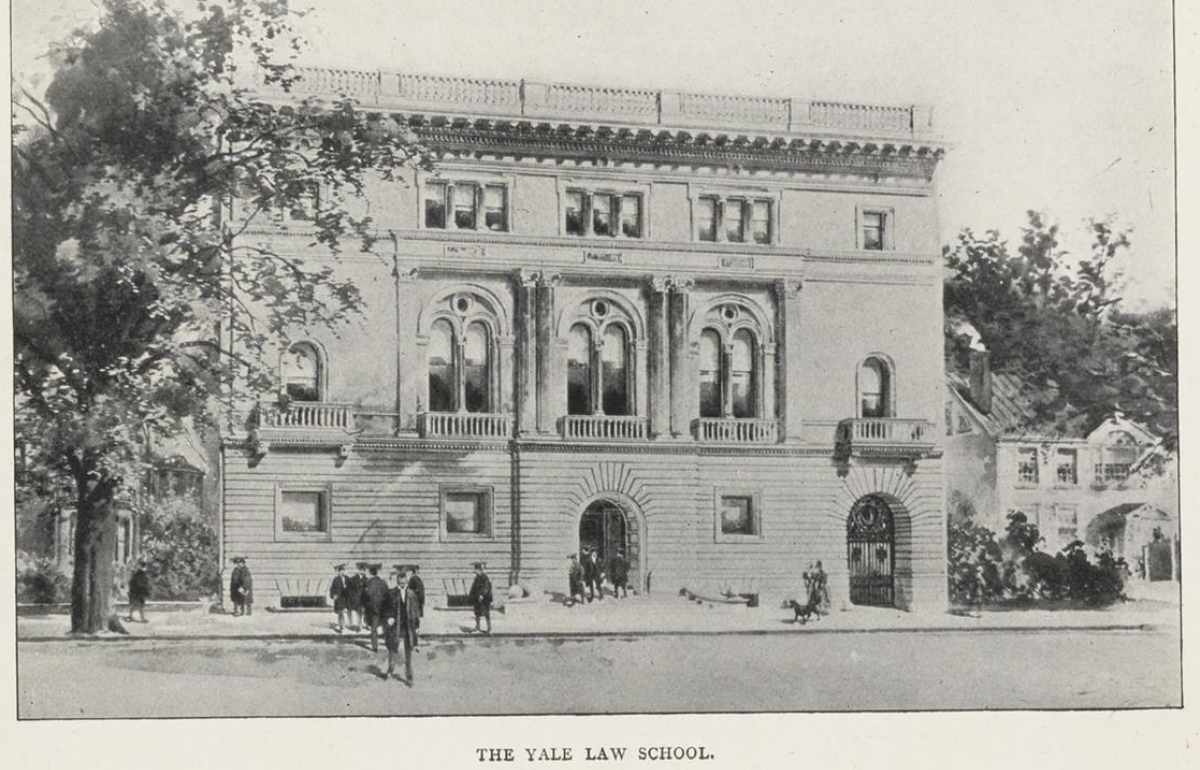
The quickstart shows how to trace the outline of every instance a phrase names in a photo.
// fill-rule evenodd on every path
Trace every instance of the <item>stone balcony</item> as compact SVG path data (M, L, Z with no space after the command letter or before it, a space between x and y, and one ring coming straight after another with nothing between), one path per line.
M418 429L422 438L473 438L506 439L512 436L512 417L505 414L457 412L425 412L418 416Z
M936 425L929 420L906 418L851 418L843 420L838 424L836 440L836 452L839 457L864 456L921 457L932 453L936 445L937 433Z
M439 76L384 71L299 67L290 94L328 98L346 97L360 104L416 114L439 114L533 121L540 119L595 122L604 124L737 130L785 135L830 134L838 136L874 137L899 139L930 136L933 130L932 109L922 105L882 105L825 100L708 94L666 90L617 88L531 81ZM284 95L282 87L272 85L263 95Z
M645 417L594 415L568 415L561 419L561 433L564 440L636 441L646 440L649 436L648 421Z
M357 431L353 404L345 403L292 401L285 404L274 402L263 402L256 405L251 414L251 435L256 454L266 455L271 443L277 441L315 446L336 446L342 456L347 455Z
M774 419L730 418L701 418L694 421L693 429L696 440L702 443L773 444L778 442L778 421Z

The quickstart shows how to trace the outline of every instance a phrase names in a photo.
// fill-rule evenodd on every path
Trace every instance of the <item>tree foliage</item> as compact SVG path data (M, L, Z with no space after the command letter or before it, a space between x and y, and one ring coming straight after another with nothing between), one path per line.
M1120 309L1122 274L1117 262L1130 245L1130 233L1115 229L1110 219L1089 221L1090 253L1073 264L1060 243L1058 226L1048 223L1043 215L1032 211L1015 249L994 230L980 236L967 228L943 251L948 274L944 287L946 315L970 321L991 354L992 368L1017 374L1036 388L1033 406L1040 421L1059 430L1089 430L1118 410L1171 440L1177 433L1177 361L1175 316L1169 309L1137 314ZM963 366L970 341L963 336L948 339L948 351Z
M149 502L139 516L141 539L141 556L146 562L151 585L151 597L156 600L188 600L207 599L220 591L220 578L218 567L218 533L213 523L204 517L196 500L187 496L170 496Z
M255 96L266 88L289 91L299 77L290 63L303 44L289 27L293 13L286 0L200 0L182 12L160 0L100 0L97 25L72 34L49 51L57 70L43 98L22 86L14 90L13 200L15 345L18 435L40 454L34 460L67 476L74 483L78 518L73 629L97 631L107 610L110 576L103 553L115 536L113 495L140 476L150 441L178 432L184 417L211 418L215 400L237 366L255 388L271 379L261 353L295 325L339 324L360 307L359 293L326 264L317 266L238 237L252 224L320 198L312 230L314 244L335 255L350 245L369 251L376 234L367 206L358 203L371 176L391 179L398 168L426 162L424 152L401 122L356 110L349 100L321 101L289 97L280 105ZM256 314L236 312L248 296L256 300ZM233 346L246 353L235 360L224 359Z

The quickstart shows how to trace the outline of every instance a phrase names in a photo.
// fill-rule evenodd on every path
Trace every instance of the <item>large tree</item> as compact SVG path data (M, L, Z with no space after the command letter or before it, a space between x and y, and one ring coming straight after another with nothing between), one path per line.
M1121 273L1114 262L1130 247L1129 233L1115 229L1109 220L1089 221L1091 240L1089 254L1073 263L1060 243L1058 228L1032 210L1015 249L994 230L979 236L969 229L962 231L953 245L945 248L945 307L948 318L969 320L991 354L993 368L1018 374L1037 390L1033 405L1043 423L1061 430L1089 430L1117 410L1144 422L1172 442L1176 433L1176 399L1177 357L1174 313L1170 309L1138 314L1121 310ZM961 364L970 340L953 334L948 337L949 350Z
M406 126L388 117L360 112L345 98L321 102L297 97L276 105L255 96L268 88L287 91L299 80L292 62L302 43L290 26L294 14L286 0L198 0L188 9L160 0L99 0L97 23L54 45L49 53L56 69L44 96L18 84L14 98L13 195L15 354L18 435L37 453L36 461L71 480L77 517L72 594L72 631L91 633L110 627L116 504L123 489L137 485L150 442L179 431L186 419L211 420L215 400L230 381L232 348L240 351L235 365L253 387L266 385L270 374L261 354L296 325L341 323L360 306L359 293L332 271L238 238L246 227L269 213L299 207L318 194L313 246L336 255L344 245L370 250L375 228L356 202L371 175L389 179L401 167L428 162ZM258 312L242 312L249 297Z

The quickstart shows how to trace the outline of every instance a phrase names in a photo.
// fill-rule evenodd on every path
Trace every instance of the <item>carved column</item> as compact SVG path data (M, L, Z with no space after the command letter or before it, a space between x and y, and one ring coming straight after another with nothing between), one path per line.
M802 286L801 281L794 279L779 279L775 285L777 350L776 351L778 392L777 397L781 434L784 440L790 442L800 442L803 424L802 416L803 398L802 390L803 378L801 355L801 311L799 297Z
M694 378L690 376L690 341L688 332L689 300L695 282L689 278L671 277L669 285L668 331L670 352L669 356L670 366L670 420L672 437L683 438L688 437L693 416L690 406L690 397L696 388Z
M415 431L417 427L417 414L424 408L423 401L427 383L424 374L427 370L423 361L425 349L418 335L417 323L420 310L417 287L418 269L397 264L395 268L396 304L396 359L397 363L396 388L397 433L405 433Z
M514 414L513 382L514 378L515 348L515 336L507 335L497 338L496 343L497 354L494 367L496 373L492 392L496 394L496 401L489 406L493 412L509 415Z
M535 322L536 288L536 273L522 270L514 274L514 289L516 293L516 389L515 408L519 435L528 436L536 432L536 417L537 413L536 392L537 372Z
M537 426L539 433L554 433L556 415L553 405L552 389L554 385L555 368L553 363L554 333L553 324L555 287L562 281L559 274L540 273L537 286L536 317L536 386Z
M776 381L777 377L776 356L777 346L772 343L760 345L759 359L756 363L757 372L761 373L755 382L757 402L760 406L761 416L766 419L776 418L778 414L776 410Z
M668 313L669 299L667 278L661 276L650 276L649 288L648 359L647 363L648 385L648 410L650 435L654 438L670 434L670 414L668 341Z

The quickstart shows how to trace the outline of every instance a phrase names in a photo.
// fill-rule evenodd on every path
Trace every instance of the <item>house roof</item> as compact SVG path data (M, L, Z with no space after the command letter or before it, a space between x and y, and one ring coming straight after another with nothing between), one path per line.
M996 437L1046 437L1063 438L1063 432L1038 419L1035 407L1035 390L1015 374L993 371L991 375L992 383L992 408L985 413L973 399L968 376L957 372L947 372L946 377L948 388L958 396L981 426L990 434Z

